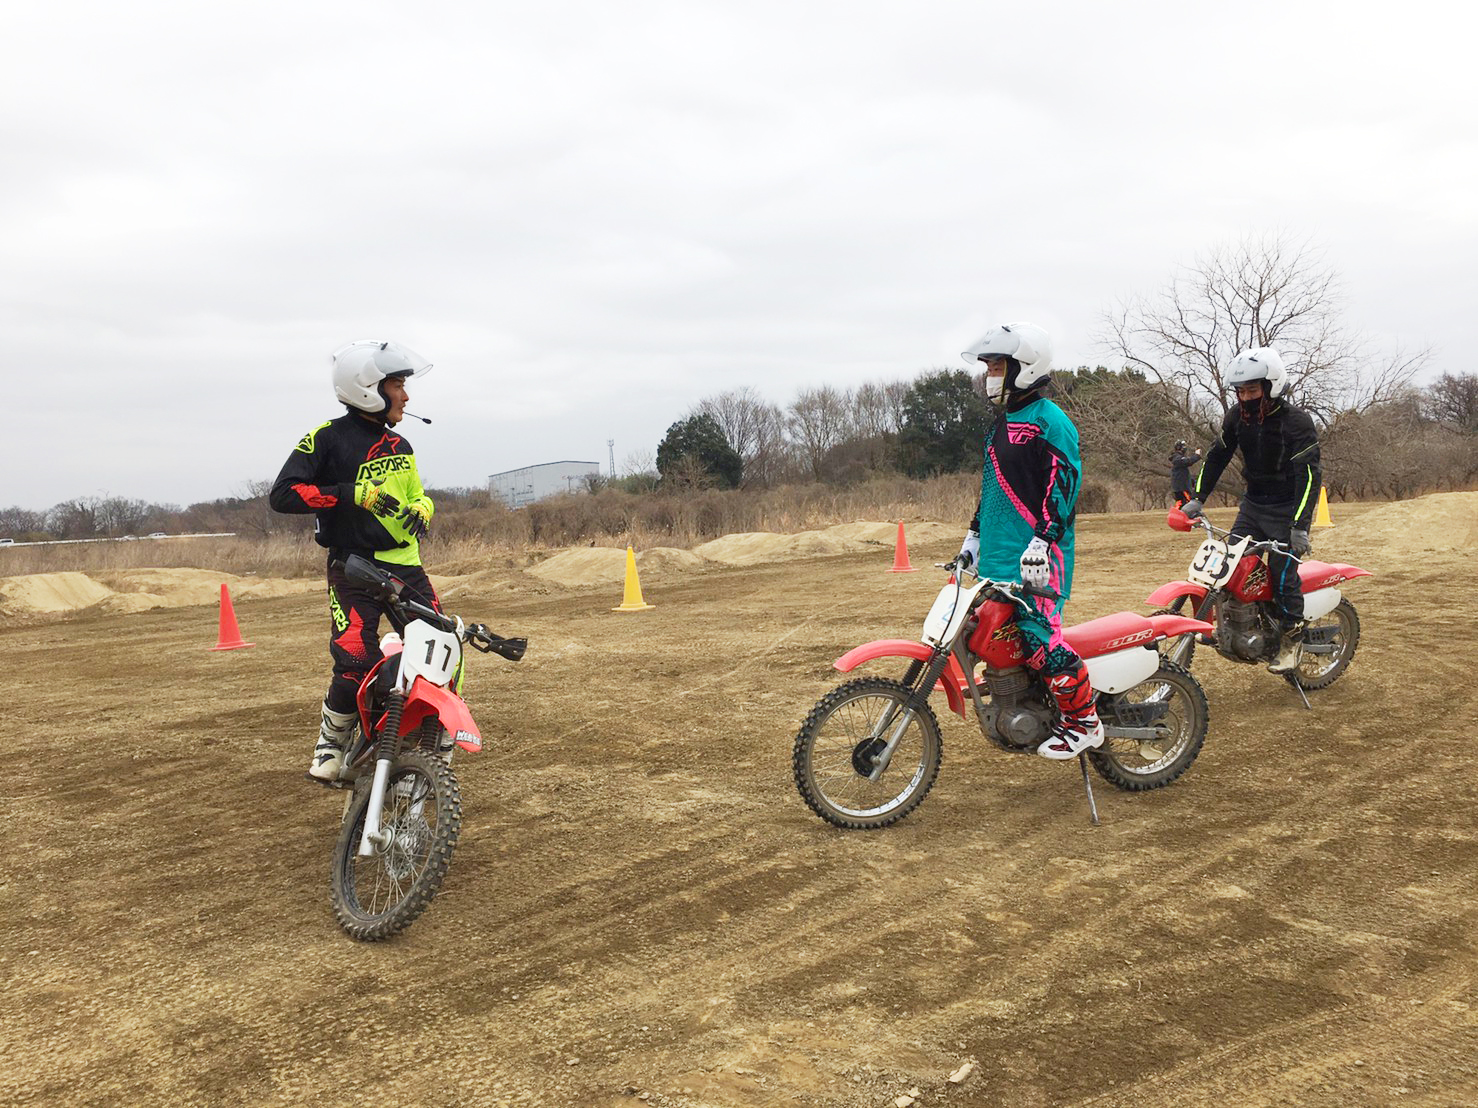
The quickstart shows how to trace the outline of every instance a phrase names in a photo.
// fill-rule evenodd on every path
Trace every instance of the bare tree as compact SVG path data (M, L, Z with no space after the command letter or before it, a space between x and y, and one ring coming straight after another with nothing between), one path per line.
M1365 409L1397 399L1430 353L1425 349L1409 356L1398 351L1382 357L1371 356L1368 341L1344 328L1340 316L1341 297L1337 275L1306 244L1291 244L1278 236L1262 236L1214 249L1184 269L1159 293L1129 300L1106 313L1104 342L1126 367L1137 369L1171 389L1187 425L1213 425L1232 400L1223 372L1236 352L1258 346L1275 346L1289 368L1294 399L1326 425L1340 411Z
M778 407L764 400L756 390L747 386L700 401L691 414L707 414L713 418L744 463L743 487L766 486L774 482L784 467L786 459L785 418Z
M1445 373L1424 391L1423 408L1428 417L1467 433L1478 433L1478 374L1470 373L1459 375Z
M803 457L813 479L820 479L826 454L847 437L851 431L851 404L848 393L827 386L814 389L803 390L789 408L788 428Z

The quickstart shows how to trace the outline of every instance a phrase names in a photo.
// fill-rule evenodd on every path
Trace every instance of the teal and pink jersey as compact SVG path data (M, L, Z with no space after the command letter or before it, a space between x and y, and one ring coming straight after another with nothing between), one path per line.
M1042 645L1050 649L1060 643L1060 607L1070 596L1074 559L1074 525L1082 472L1078 432L1070 418L1053 401L1039 396L1017 409L1002 413L987 433L981 496L975 523L980 533L979 575L998 580L1018 580L1021 555L1033 537L1040 537L1049 544L1050 585L1062 598L1058 604L1040 600L1045 623L1052 629Z

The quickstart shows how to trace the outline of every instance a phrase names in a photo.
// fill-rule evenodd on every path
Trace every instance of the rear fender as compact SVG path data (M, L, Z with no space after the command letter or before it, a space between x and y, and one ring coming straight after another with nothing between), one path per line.
M1189 596L1193 601L1193 609L1199 606L1207 591L1205 587L1184 580L1168 582L1150 594L1145 603L1154 607L1168 607L1177 599L1183 596Z
M899 657L928 662L933 655L933 649L924 643L911 640L878 640L854 648L832 663L839 672L850 672L865 662L887 657ZM950 654L944 673L935 685L935 690L944 690L950 710L966 719L965 678L956 657Z
M400 724L399 735L404 736L415 730L426 718L433 717L452 735L457 746L471 753L480 752L482 745L481 735L463 700L451 691L433 684L421 676L417 676L407 696Z

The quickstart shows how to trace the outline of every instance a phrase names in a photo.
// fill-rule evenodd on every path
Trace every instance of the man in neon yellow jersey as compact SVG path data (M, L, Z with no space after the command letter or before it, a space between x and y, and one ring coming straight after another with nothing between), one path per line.
M330 640L333 674L323 705L321 725L308 772L309 779L329 785L337 778L356 717L355 697L360 681L379 656L378 627L386 607L378 597L348 579L334 564L355 553L383 565L406 585L404 596L440 611L439 601L420 563L419 540L426 535L435 507L423 488L410 442L392 430L402 419L408 398L406 379L424 376L432 366L417 354L392 342L361 339L334 352L332 378L336 395L347 413L320 425L301 439L280 472L268 499L273 510L286 513L315 513L315 541L328 550L328 593L331 621Z

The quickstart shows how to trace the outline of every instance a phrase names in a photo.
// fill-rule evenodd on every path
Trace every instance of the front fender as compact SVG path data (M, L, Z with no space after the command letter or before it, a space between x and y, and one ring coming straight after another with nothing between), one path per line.
M1206 595L1206 587L1181 580L1167 583L1149 595L1145 603L1154 607L1167 607L1175 600L1183 596L1188 596L1194 599L1193 610L1200 602Z
M415 680L406 698L399 733L402 737L413 731L428 717L436 717L444 728L452 735L457 746L471 753L480 752L482 745L481 735L464 702L459 696L418 676Z
M855 648L836 660L832 665L841 672L850 672L863 663L885 657L901 657L926 662L933 656L933 649L924 643L911 640L878 640ZM966 719L965 679L956 657L952 654L947 661L944 673L935 685L935 690L944 690L950 710Z

